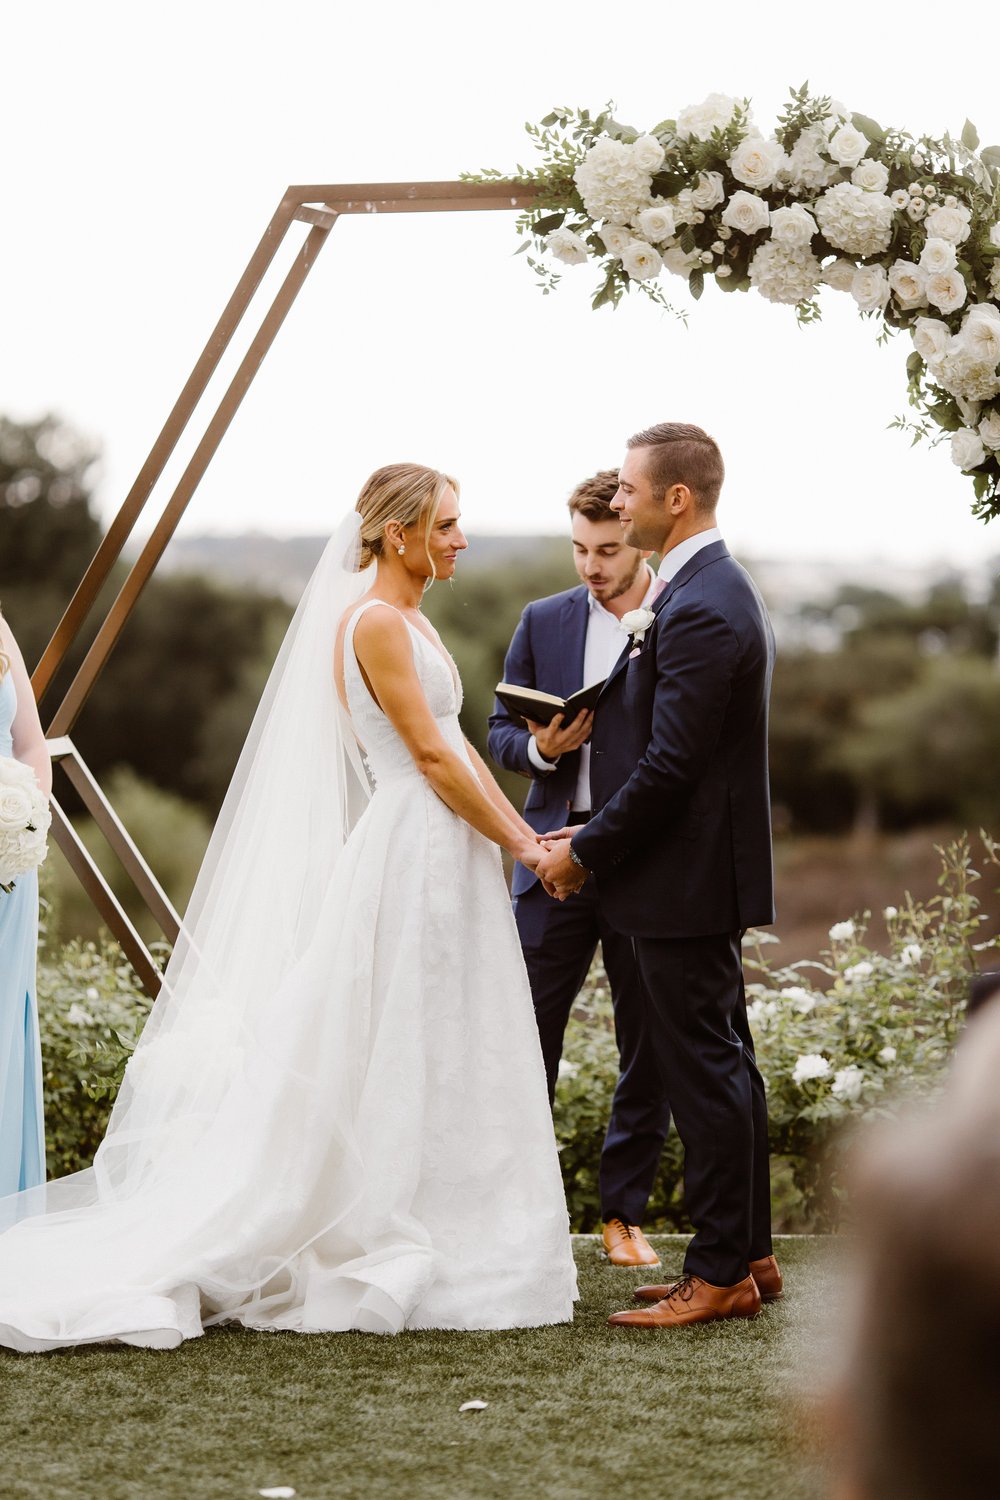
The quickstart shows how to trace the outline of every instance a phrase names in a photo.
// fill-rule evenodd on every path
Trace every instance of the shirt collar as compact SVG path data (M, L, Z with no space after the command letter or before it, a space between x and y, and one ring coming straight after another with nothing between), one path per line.
M716 526L686 539L666 553L659 566L658 578L668 584L686 563L705 547L723 539L721 533Z
M650 605L657 585L657 575L655 575L647 562L645 565L648 577L648 584L646 592L639 607L646 607ZM597 608L619 623L616 616L597 600L588 589L587 594L589 608L592 613Z

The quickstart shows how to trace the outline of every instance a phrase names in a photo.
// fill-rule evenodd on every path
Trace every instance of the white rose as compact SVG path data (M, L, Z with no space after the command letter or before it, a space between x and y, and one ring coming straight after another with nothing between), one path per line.
M2 785L0 789L0 830L21 830L31 819L33 801L28 788L20 785Z
M988 312L980 312L978 307L969 310L960 335L960 339L976 363L988 365L995 369L1000 362L1000 322Z
M737 108L737 99L719 93L712 93L700 104L684 108L678 114L676 126L678 136L683 139L692 138L707 139L715 129L724 130L730 123Z
M620 256L631 242L633 238L632 233L625 227L615 224L605 224L599 232L599 236L609 253Z
M926 216L925 225L928 235L950 241L954 244L962 243L969 236L971 215L967 208L942 206L934 209Z
M979 435L986 446L994 451L1000 451L1000 413L992 410L980 423L978 429Z
M928 276L926 287L927 301L945 314L955 311L964 304L967 298L967 288L963 276L956 270L949 270Z
M947 325L939 319L919 317L912 331L912 337L916 350L926 362L943 354L950 343L951 333Z
M785 160L785 154L779 142L749 135L743 140L729 159L728 164L733 176L746 186L760 189L770 186L775 180Z
M799 1056L792 1071L792 1078L793 1082L800 1085L805 1081L826 1076L830 1071L830 1064L827 1058L821 1054L807 1054Z
M635 164L639 170L652 174L658 171L663 164L665 156L664 148L654 136L646 134L638 137L632 144L633 156Z
M622 255L622 265L629 276L636 280L648 280L659 274L663 264L660 254L651 246L644 241L636 239L631 242Z
M732 267L727 265L720 265L715 272L717 278L726 278L732 276Z
M855 167L866 154L869 144L865 136L852 125L844 124L831 136L828 147L829 155L841 166Z
M890 201L895 209L900 210L904 210L907 206L910 200L910 196L907 190L900 189L893 192L890 197Z
M864 1071L855 1065L850 1065L837 1071L831 1085L831 1092L840 1099L853 1102L858 1100L861 1094L865 1079Z
M899 260L894 263L888 272L888 284L901 310L909 310L926 305L926 273L921 267L909 261Z
M724 201L725 195L722 174L716 171L700 172L690 190L692 202L697 209L708 212Z
M856 930L854 920L848 919L834 924L829 931L830 942L847 942L854 938Z
M953 434L951 441L951 454L953 463L963 471L968 472L980 466L985 460L986 454L982 439L977 432L969 428L962 428Z
M852 174L851 182L867 191L883 192L888 185L889 177L889 170L883 163L870 159L865 159L856 166Z
M869 265L858 268L852 281L851 294L862 311L873 311L883 309L889 299L890 287L884 267L880 265Z
M989 244L995 248L1000 249L1000 220L992 225L989 231L988 238Z
M655 613L650 607L641 607L624 613L619 622L620 627L624 632L635 635L648 629L655 619Z
M580 235L566 228L558 228L547 235L545 239L546 248L559 260L567 264L585 264L589 258L589 249Z
M918 222L924 217L926 210L926 205L924 201L921 197L916 196L911 198L906 210L907 214L913 221Z
M637 218L636 224L642 238L651 243L661 242L672 237L675 232L675 224L672 210L667 206L645 209Z
M920 256L920 267L929 274L935 274L953 269L957 264L957 253L953 244L942 237L928 237Z
M770 301L790 305L796 305L813 297L817 291L822 271L820 261L806 246L788 245L771 240L761 245L755 252L749 267L749 279L760 294Z
M882 1048L878 1054L879 1061L886 1063L890 1063L896 1060L897 1054L897 1049L893 1046L887 1045Z
M936 197L937 193L936 185L932 182L928 182L923 185L921 189L922 195L927 199L932 199Z
M770 212L770 223L773 239L781 243L801 245L808 245L817 230L816 220L800 203L789 207L783 207Z
M730 199L721 216L722 223L747 235L754 234L767 227L770 222L770 210L765 200L754 194L738 189Z
M697 252L684 252L677 246L671 246L663 253L662 262L665 269L673 274L679 275L687 279L691 270L698 262Z
M822 280L834 289L850 293L857 268L854 263L843 258L839 258L830 265L823 269Z

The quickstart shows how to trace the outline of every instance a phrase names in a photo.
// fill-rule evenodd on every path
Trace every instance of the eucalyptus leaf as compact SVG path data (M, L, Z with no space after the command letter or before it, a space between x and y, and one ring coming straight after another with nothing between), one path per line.
M970 120L966 119L961 135L962 144L970 151L976 151L980 144L980 137L976 128Z
M980 153L981 160L988 166L995 168L1000 168L1000 146L991 146L983 149Z
M855 127L873 144L883 144L886 138L886 132L872 119L862 114L854 113L851 118Z

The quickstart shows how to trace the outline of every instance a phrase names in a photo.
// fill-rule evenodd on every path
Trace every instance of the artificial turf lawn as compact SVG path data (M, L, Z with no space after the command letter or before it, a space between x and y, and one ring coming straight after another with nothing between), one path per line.
M0 1481L5 1496L116 1500L134 1497L248 1497L269 1486L290 1485L301 1500L366 1497L565 1500L627 1494L682 1500L818 1500L827 1490L798 1399L817 1357L816 1315L838 1297L838 1245L818 1239L781 1239L775 1247L786 1277L786 1297L752 1322L719 1323L675 1332L632 1332L606 1327L607 1313L630 1304L632 1286L679 1272L683 1238L653 1237L665 1264L655 1275L611 1268L590 1236L575 1240L581 1295L573 1326L499 1333L408 1333L401 1336L264 1334L226 1327L168 1353L107 1346L35 1356L0 1353ZM471 1398L489 1402L485 1411L460 1414L458 1407Z

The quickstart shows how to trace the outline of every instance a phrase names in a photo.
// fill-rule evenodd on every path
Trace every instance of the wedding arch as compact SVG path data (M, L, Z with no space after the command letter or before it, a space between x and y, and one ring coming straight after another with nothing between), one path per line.
M668 306L657 277L664 272L682 277L696 300L710 276L723 291L754 290L772 302L790 304L801 322L817 322L821 287L851 294L862 314L880 321L880 342L905 329L914 345L906 364L911 417L893 423L918 439L951 436L953 460L973 481L974 513L986 521L1000 511L1000 147L982 149L969 121L959 139L918 137L879 124L803 87L794 91L772 134L765 138L753 122L749 101L715 93L644 133L615 121L612 112L558 109L527 131L543 157L540 167L470 174L460 181L289 186L34 672L33 685L40 704L95 606L98 595L145 509L282 244L300 223L308 228L303 242L88 651L58 706L46 716L48 745L169 943L179 932L179 917L81 756L71 735L91 691L335 223L342 215L515 210L529 262L548 291L560 280L550 262L598 265L602 277L592 305L615 305L633 288ZM53 835L148 992L155 997L161 977L152 955L57 800L53 801Z

